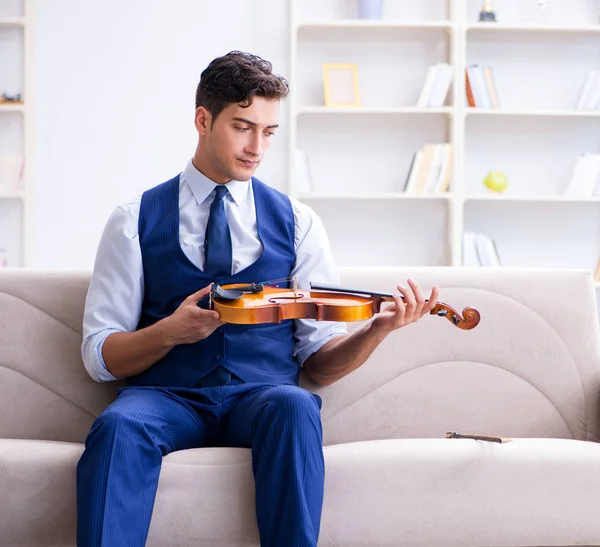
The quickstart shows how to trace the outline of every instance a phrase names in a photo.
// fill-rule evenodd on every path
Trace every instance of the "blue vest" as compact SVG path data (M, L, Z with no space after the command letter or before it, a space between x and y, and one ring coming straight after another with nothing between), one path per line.
M234 275L220 279L208 275L191 262L181 248L179 237L179 176L146 191L142 196L139 217L139 238L142 256L145 290L138 329L144 328L172 314L186 297L213 282L221 284L260 282L289 276L295 262L295 226L292 206L288 197L253 178L252 182L255 201L258 234L263 246L263 253L254 263ZM207 338L196 343L176 345L166 356L145 371L128 379L128 385L153 385L175 387L193 387L201 379L220 364L244 381L277 384L298 384L299 364L293 356L294 342L294 328L292 319L277 324L257 325L223 325Z

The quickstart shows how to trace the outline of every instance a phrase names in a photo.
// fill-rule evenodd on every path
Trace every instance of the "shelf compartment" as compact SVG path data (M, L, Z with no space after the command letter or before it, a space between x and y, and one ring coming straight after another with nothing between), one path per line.
M433 116L399 118L391 116L383 117L375 124L370 117L340 114L333 120L321 115L306 115L298 118L296 147L306 153L313 184L311 191L315 193L340 195L369 193L376 194L402 192L414 153L425 144L447 142L450 124L447 117ZM296 188L294 193L307 193L309 188ZM298 167L291 172L300 172Z
M507 204L492 200L484 201L470 200L465 202L464 213L464 230L484 233L494 240L503 266L522 267L579 268L594 269L600 252L600 203L514 202L507 210Z
M443 266L450 266L451 256L447 235L449 212L448 200L361 200L345 198L337 198L334 208L329 200L315 199L303 199L321 218L327 231L336 263L341 266L398 266L402 265Z
M386 27L380 28L367 27L350 32L343 28L322 28L299 29L296 46L297 50L291 85L294 90L294 103L297 108L324 106L322 65L326 63L349 63L357 65L362 108L396 108L416 105L430 66L440 62L447 62L450 57L450 36L440 28L398 30ZM452 104L452 88L446 99L446 104ZM379 60L374 64L373 59Z
M4 111L0 110L0 156L9 155L24 155L24 120L21 112L12 109Z
M24 60L24 29L17 26L5 25L0 25L0 59L3 59L0 63L0 99L3 92L13 95L20 92L22 98L24 95L24 76L23 72Z
M598 5L596 0L550 0L545 8L539 9L537 0L501 0L493 2L496 15L497 23L477 23L478 16L482 5L482 0L467 0L467 9L468 25L478 30L487 31L528 31L535 32L539 30L544 31L549 27L553 29L573 28L578 29L598 25L599 21Z
M597 35L583 34L576 39L570 34L521 33L513 35L510 39L497 33L484 34L476 33L467 37L467 65L477 64L491 68L500 106L497 111L517 115L558 115L577 116L595 115L575 110L590 70L596 67L600 53L600 41ZM469 113L481 113L484 109L469 110ZM485 109L486 113L494 114L494 109Z
M465 129L464 170L465 190L467 194L488 193L482 182L490 171L498 171L508 175L508 187L503 196L512 194L522 197L556 195L563 194L569 183L578 153L586 152L600 152L600 117L544 117L538 118L524 117L517 120L505 117L493 117L473 116L466 119Z
M22 266L24 258L22 254L23 228L23 201L16 196L10 199L0 199L0 249L3 249L8 259L8 266Z
M366 25L373 24L400 23L404 24L417 21L421 24L449 24L448 0L427 0L427 2L384 2L382 20L359 20L358 5L356 0L305 0L292 0L291 5L296 20L303 21L310 21L315 20L331 22L335 24L361 24Z
M23 18L25 11L25 6L26 0L2 0L0 3L0 20L4 20L19 19Z

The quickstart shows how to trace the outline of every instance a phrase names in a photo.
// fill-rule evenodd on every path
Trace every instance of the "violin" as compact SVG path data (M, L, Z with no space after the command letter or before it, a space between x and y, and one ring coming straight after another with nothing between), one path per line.
M277 323L289 319L303 319L310 318L319 321L351 322L369 319L379 311L383 302L394 302L392 294L370 291L343 288L335 285L310 282L311 290L302 290L295 288L281 288L264 283L213 285L209 297L209 308L218 312L222 322L237 324L254 324ZM446 318L459 329L470 330L477 326L480 320L480 314L476 309L469 307L464 308L461 315L449 305L438 301L429 314Z

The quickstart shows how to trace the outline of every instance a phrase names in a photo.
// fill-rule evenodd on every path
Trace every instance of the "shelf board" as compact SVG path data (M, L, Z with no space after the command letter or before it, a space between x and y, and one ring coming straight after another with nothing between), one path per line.
M465 111L466 115L487 116L523 116L556 117L600 117L600 111L565 110L554 110L550 109L546 110L526 110L479 108L467 108Z
M20 17L22 18L0 18L0 28L9 27L14 27L21 28L25 27L25 18Z
M503 32L509 32L562 33L596 34L600 34L600 25L576 25L572 26L566 25L523 24L480 23L474 23L466 26L466 31Z
M340 194L304 194L296 197L300 200L388 200L392 199L403 200L444 200L446 201L450 199L450 193L427 195L422 195L408 194L400 192L390 192L388 193L358 194L338 195Z
M25 192L21 191L12 191L4 190L0 189L0 200L7 199L17 199L24 200L25 198Z
M519 196L487 195L489 194L475 195L471 194L464 197L464 201L483 201L526 202L543 203L547 202L552 203L600 203L600 197L574 197L558 195L540 196Z
M349 19L344 20L328 21L307 21L301 22L296 25L296 30L307 29L332 29L336 28L361 29L380 29L384 28L395 29L451 29L455 25L450 21L408 21L386 20L371 20Z
M25 111L25 107L23 103L5 102L0 102L0 112L23 112Z
M361 114L453 114L454 110L453 107L425 108L413 107L338 107L316 106L302 107L296 109L297 115L306 114Z

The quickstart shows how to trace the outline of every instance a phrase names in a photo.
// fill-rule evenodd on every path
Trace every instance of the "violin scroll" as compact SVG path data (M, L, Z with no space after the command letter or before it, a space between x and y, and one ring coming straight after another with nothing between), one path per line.
M453 308L447 304L438 302L434 308L430 312L431 315L437 315L441 317L445 317L457 327L463 330L471 330L479 324L480 320L480 314L476 309L469 307L464 308L462 312L462 316Z
M454 308L443 302L438 301L433 309L428 313L431 315L436 315L440 317L444 317L450 321L453 325L462 330L470 330L476 327L480 323L480 312L474 308L469 307L465 307L462 312L462 317ZM393 301L391 295L387 295L380 293L371 293L375 295L373 301L374 313L379 313L383 302L388 302ZM406 299L401 297L403 301Z

